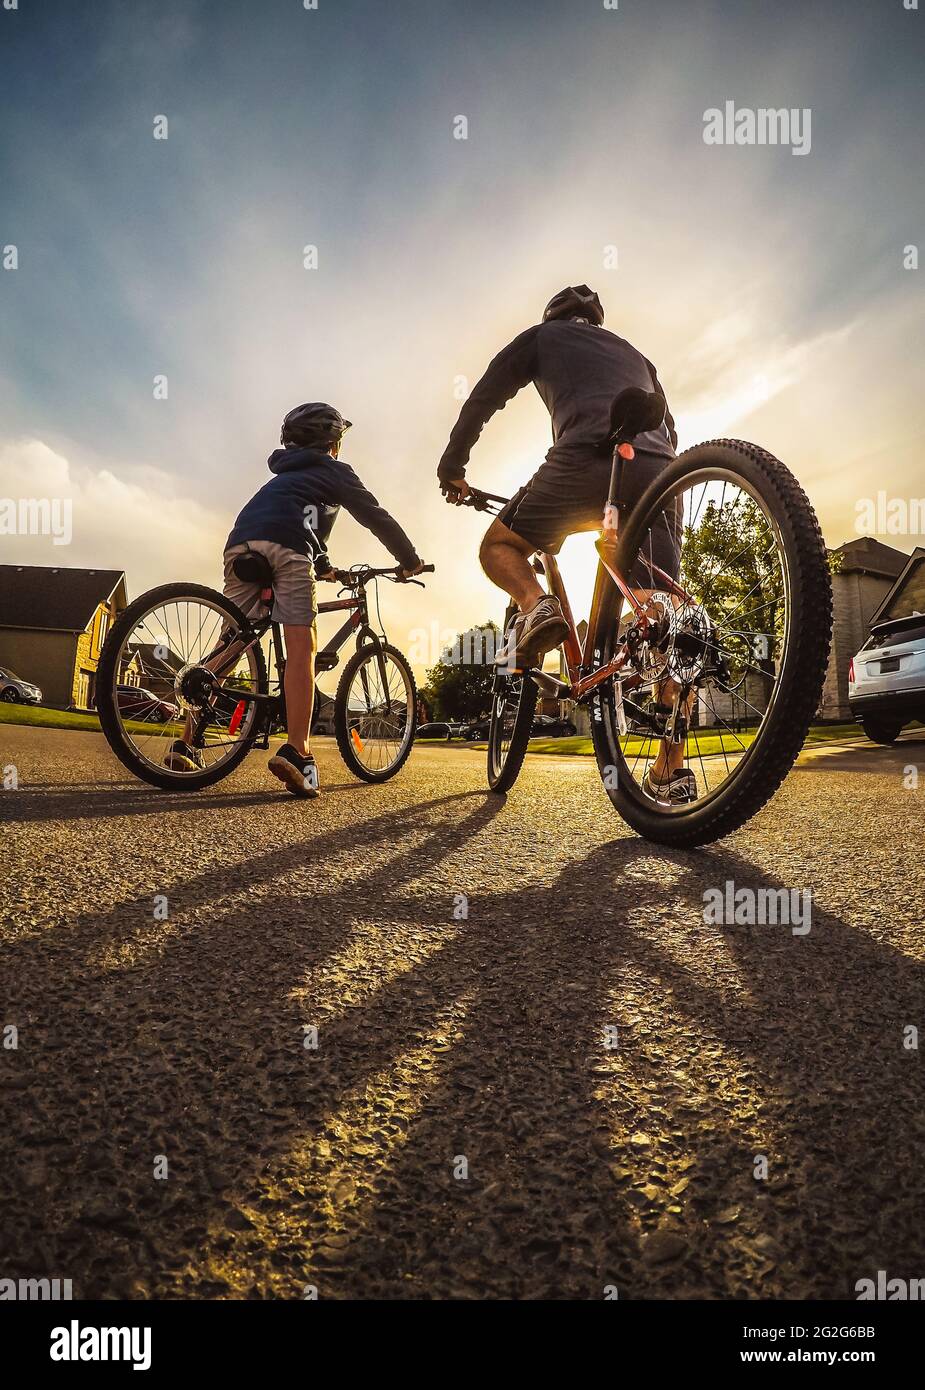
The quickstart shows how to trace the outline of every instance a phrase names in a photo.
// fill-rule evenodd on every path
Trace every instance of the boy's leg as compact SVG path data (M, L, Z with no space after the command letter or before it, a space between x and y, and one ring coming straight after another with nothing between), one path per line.
M316 625L307 625L283 624L286 650L284 684L287 718L287 741L301 756L309 753L309 733L314 694L314 667L317 644Z

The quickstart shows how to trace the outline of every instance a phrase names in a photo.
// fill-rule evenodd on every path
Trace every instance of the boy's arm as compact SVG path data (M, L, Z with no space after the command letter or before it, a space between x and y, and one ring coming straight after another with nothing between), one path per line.
M494 358L462 407L437 470L440 483L461 480L464 476L470 453L485 423L521 389L535 378L538 369L537 356L537 336L540 326L534 326L518 336Z
M409 538L394 518L380 505L375 497L364 485L349 465L341 463L339 469L340 493L339 500L353 518L369 530L390 552L404 569L416 569L422 562Z

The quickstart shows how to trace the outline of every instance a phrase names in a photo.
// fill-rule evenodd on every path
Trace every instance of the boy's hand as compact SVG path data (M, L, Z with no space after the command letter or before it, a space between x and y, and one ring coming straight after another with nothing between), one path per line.
M401 567L399 570L399 578L409 578L422 572L424 568L424 561L418 561L417 565L413 567Z

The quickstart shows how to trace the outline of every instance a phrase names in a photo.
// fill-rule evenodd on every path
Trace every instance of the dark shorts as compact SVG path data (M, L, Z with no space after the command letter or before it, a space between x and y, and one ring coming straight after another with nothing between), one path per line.
M601 529L611 473L610 457L548 457L530 480L500 512L498 519L518 536L534 545L537 551L556 554L567 537L576 532ZM651 576L649 561L675 579L679 579L681 527L677 518L663 513L657 520L642 548L645 558L638 561L631 578L637 585L646 585ZM624 517L651 482L673 460L654 454L637 452L635 458L624 465L622 485Z

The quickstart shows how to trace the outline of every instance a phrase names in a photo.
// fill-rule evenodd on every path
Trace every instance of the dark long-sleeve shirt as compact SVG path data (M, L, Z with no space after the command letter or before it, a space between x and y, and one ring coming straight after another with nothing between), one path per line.
M379 503L348 464L318 449L291 448L275 450L267 461L273 476L240 511L225 546L256 540L273 541L315 559L322 557L325 563L327 542L341 506L368 529L405 568L415 568L420 562L413 544L400 526Z
M462 478L472 449L485 423L521 389L532 382L549 410L554 443L549 455L562 457L599 448L609 431L609 413L614 396L631 385L664 394L652 364L628 342L602 328L571 320L553 320L526 329L495 357L461 409L437 471L442 482ZM665 424L658 430L639 435L636 444L641 451L673 457L678 438L666 403Z

